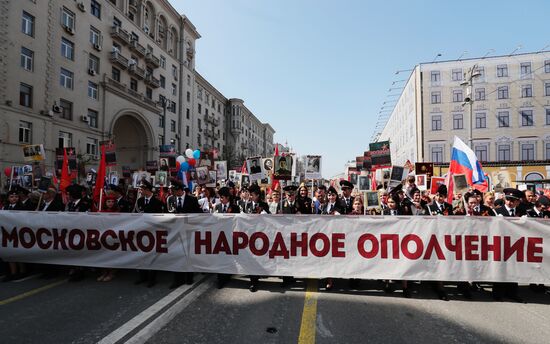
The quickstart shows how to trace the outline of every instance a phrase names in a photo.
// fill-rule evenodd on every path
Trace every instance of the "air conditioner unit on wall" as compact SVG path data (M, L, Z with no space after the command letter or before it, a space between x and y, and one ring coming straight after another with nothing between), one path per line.
M94 45L94 49L98 51L101 51L102 50L102 46L98 43L95 43Z
M85 6L83 2L81 2L77 4L78 9L83 12L86 12L86 10Z
M73 35L74 35L74 31L72 27L68 26L64 26L65 31L70 34Z
M89 117L85 115L82 115L84 116L80 116L82 117L80 118L82 122L89 123Z
M56 113L61 113L62 109L61 111L61 107L56 104L55 103L52 107L52 111Z
M97 74L95 70L93 69L89 69L88 72L90 75L95 76Z

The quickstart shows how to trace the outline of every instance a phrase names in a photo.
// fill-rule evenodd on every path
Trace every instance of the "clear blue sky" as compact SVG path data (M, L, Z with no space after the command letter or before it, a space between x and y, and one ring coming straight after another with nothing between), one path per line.
M354 0L333 1L323 0L170 0L176 9L190 18L202 37L197 44L197 70L227 97L240 97L261 121L270 123L276 131L275 142L288 142L298 154L323 154L323 176L327 178L343 171L345 162L353 159L367 148L381 106L393 81L409 77L405 74L395 75L396 70L412 68L415 64L432 60L437 53L443 54L440 60L456 59L466 50L465 58L482 56L491 48L497 55L509 53L521 44L521 52L537 51L549 44L548 18L550 0L518 1L426 1L394 0L388 1Z

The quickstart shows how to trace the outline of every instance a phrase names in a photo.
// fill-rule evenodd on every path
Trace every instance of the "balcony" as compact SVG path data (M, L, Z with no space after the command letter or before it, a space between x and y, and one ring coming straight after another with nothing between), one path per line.
M160 66L160 60L158 57L154 56L152 52L147 52L145 56L145 58L146 64L155 68L159 68Z
M128 68L128 59L121 55L121 53L117 51L112 51L110 55L110 61L114 64L118 65L121 69L125 69Z
M119 41L125 45L129 44L130 42L130 36L128 32L124 30L123 30L120 26L116 25L111 27L111 37L118 40Z
M204 136L207 137L212 137L213 135L213 134L212 130L208 129L204 129L203 132Z
M133 74L137 79L141 80L145 79L146 73L145 69L144 69L140 67L136 64L132 65L130 65L129 70L130 74Z
M158 104L154 101L145 96L143 96L143 101L149 105L154 107L157 108L158 108Z
M215 133L214 135L213 133L213 137L215 140L219 140L220 138L220 134L219 133Z
M213 123L214 117L213 115L206 115L205 118L205 122L209 123Z
M145 82L151 86L151 87L155 88L159 88L160 86L160 80L154 77L154 76L150 74L145 76Z
M136 40L132 40L130 43L130 50L134 52L141 57L145 57L147 53L146 48L137 41Z
M107 77L105 77L107 84L116 88L122 91L126 91L126 85L125 85L114 79Z
M213 125L215 126L219 126L220 122L220 119L216 118L214 118L212 122Z

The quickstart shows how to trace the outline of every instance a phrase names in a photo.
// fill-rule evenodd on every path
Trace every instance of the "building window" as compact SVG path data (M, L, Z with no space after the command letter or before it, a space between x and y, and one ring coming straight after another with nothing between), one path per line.
M550 82L546 82L545 85L545 96L550 96Z
M164 128L165 118L165 116L161 114L160 116L159 114L159 126L160 128Z
M432 122L432 131L437 131L442 130L442 120L441 115L434 115L431 120Z
M186 96L187 103L188 102L192 101L191 100L191 95L189 91L187 91Z
M33 71L33 66L34 52L31 50L24 47L21 47L21 67L26 70L29 71Z
M508 69L507 65L498 65L497 68L497 77L508 77Z
M172 66L172 71L173 77L176 81L178 78L178 71L177 66L173 65Z
M550 125L550 109L545 109L545 116L546 120L545 123L546 125Z
M176 130L176 122L175 120L171 120L170 122L170 126L171 132L175 132Z
M190 135L190 127L188 126L186 126L186 136L189 137Z
M497 115L499 127L509 127L509 112L505 111L501 111L503 112L498 112L498 117Z
M173 83L172 84L172 94L173 96L177 96L177 85Z
M60 105L61 111L60 118L66 119L68 120L72 120L73 116L73 103L63 99L60 99Z
M89 120L88 125L93 128L98 128L98 112L90 109L88 109L87 113Z
M116 17L114 17L113 20L113 26L121 28L122 26L122 24L121 20Z
M64 38L62 38L61 45L61 55L66 58L70 60L74 60L74 43Z
M100 46L101 44L101 35L99 31L93 27L90 27L90 35L89 40L90 38L90 43L95 46Z
M201 132L202 130L202 123L200 118L197 119L198 123L198 128Z
M443 161L443 147L432 147L431 156L431 161L435 163L442 163Z
M153 97L153 90L151 88L147 87L146 88L146 96L148 99L152 99Z
M477 145L479 146L475 146L475 153L478 160L484 162L488 161L488 149L487 145Z
M531 110L523 110L520 112L521 118L521 125L524 126L533 126L534 124L533 111Z
M457 130L462 129L463 129L463 114L454 114L453 117L453 129Z
M201 114L202 112L202 108L201 104L198 104L198 113Z
M462 69L453 69L452 72L452 81L461 81L462 79Z
M441 92L432 92L431 95L431 103L434 104L440 104L441 102Z
M59 133L58 140L58 147L61 148L73 147L72 144L72 134L67 132L60 131Z
M520 66L520 73L521 77L530 77L531 75L531 63L529 62L525 62L527 63L521 63Z
M94 156L97 156L98 154L98 139L87 137L86 144L86 154Z
M91 0L91 14L97 17L97 18L101 19L101 4L99 4L97 0Z
M29 85L22 83L20 85L20 105L22 106L31 108L32 106L33 91L33 87Z
M61 68L60 73L60 85L65 88L73 90L73 82L74 76L73 72L70 71L63 68Z
M201 134L197 134L197 141L199 146L202 146Z
M164 145L164 137L163 135L159 135L158 138L158 144L159 146Z
M166 80L164 76L160 75L160 85L164 90L166 87Z
M88 97L95 100L98 100L98 85L90 81L88 83Z
M191 86L191 76L189 75L187 75L187 85L190 86Z
M62 23L64 27L69 28L73 30L75 29L75 17L74 13L65 8L63 8L62 11Z
M205 107L205 116L208 116L209 112L208 108Z
M120 82L120 78L121 74L120 70L114 67L112 67L112 79L118 82Z
M22 32L27 35L33 37L34 37L34 23L35 17L24 11L23 10L22 21Z
M166 69L166 59L165 57L161 55L160 58L160 64L161 68Z
M463 91L461 90L453 90L453 102L462 102L463 100Z
M545 62L544 60L544 67L545 73L550 73L550 60L546 60Z
M93 55L94 54L89 54L88 62L88 66L89 70L95 72L97 75L99 72L99 58Z
M486 88L479 88L475 89L475 100L478 101L482 101L486 100L485 89Z
M476 113L475 118L475 128L479 129L484 128L486 128L486 114L484 113Z
M498 161L510 161L511 159L511 148L509 144L499 144L497 147L497 151Z
M500 99L508 99L509 95L508 90L508 86L500 86L499 88L498 86L497 93L498 91L497 98Z
M535 144L533 143L520 143L521 149L521 160L524 161L530 161L535 160Z
M545 148L546 160L550 160L550 142L546 142L548 143L545 143Z
M131 78L130 83L130 89L135 92L138 92L138 81L135 79Z
M524 98L532 97L532 85L523 85L521 91L521 97Z
M20 121L19 126L19 143L31 144L32 142L32 123L24 121Z
M175 114L176 112L177 106L176 102L172 101L170 105L170 111Z
M186 119L190 119L190 110L188 107L186 110Z

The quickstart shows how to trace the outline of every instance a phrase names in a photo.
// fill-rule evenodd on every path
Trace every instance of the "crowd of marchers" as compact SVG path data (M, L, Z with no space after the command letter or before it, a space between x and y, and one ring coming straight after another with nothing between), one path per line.
M357 191L352 183L346 180L339 181L338 189L334 186L319 185L311 192L304 183L299 186L289 185L281 189L265 189L256 184L245 187L238 187L231 181L215 187L195 186L193 191L177 180L172 180L169 187L156 187L144 179L137 189L129 188L122 184L108 186L100 204L92 200L90 188L75 184L69 186L63 196L53 185L44 193L31 192L19 186L12 189L0 198L0 210L38 211L150 213L235 213L258 214L307 214L333 216L341 215L368 216L493 216L550 218L550 198L531 190L521 191L512 188L506 189L496 198L493 192L482 193L474 188L463 194L458 193L453 196L452 204L447 202L447 188L442 184L435 194L417 189L414 176L410 176L403 183L388 190L382 186L378 187L379 205L365 210L363 194ZM46 277L67 273L70 281L78 282L94 273L98 282L107 282L116 277L116 269L88 269L81 267L62 267L14 262L0 262L3 281L20 280L32 272L42 272ZM465 298L475 298L475 292L483 289L482 283L473 282L427 282L441 300L449 300L445 285L454 284ZM518 283L494 283L490 286L494 300L510 299L519 302L523 302L518 293ZM404 297L412 297L410 281L381 281L381 286L388 294L400 289ZM157 281L157 272L150 270L139 270L135 283L153 287ZM193 272L181 273L175 273L170 288L193 283ZM222 288L232 279L229 274L217 274L217 288ZM250 276L249 290L255 292L260 286L261 276ZM529 285L533 292L548 293L547 287L540 285ZM282 287L292 286L296 279L287 276L282 278ZM326 291L333 289L334 279L326 278L322 283ZM356 279L349 279L349 289L357 289L362 281Z

